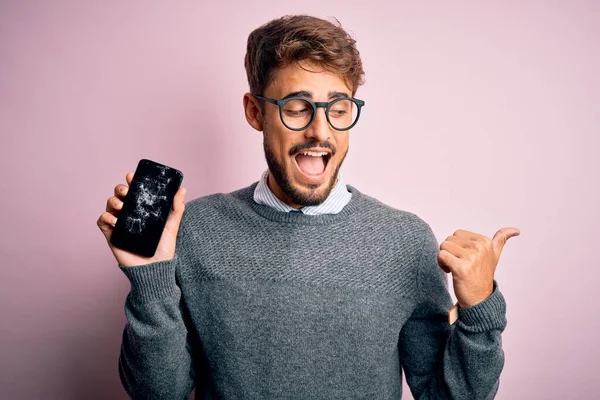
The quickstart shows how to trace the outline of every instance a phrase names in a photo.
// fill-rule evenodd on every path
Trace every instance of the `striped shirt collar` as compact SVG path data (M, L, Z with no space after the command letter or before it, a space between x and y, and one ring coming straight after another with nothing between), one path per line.
M313 206L304 206L299 210L306 215L333 214L339 213L350 200L352 195L348 190L343 179L341 171L338 171L338 180L336 184L325 201L319 205ZM263 173L254 191L254 201L260 204L269 206L279 211L286 212L299 211L291 207L275 196L267 184L267 177L270 169L266 169Z

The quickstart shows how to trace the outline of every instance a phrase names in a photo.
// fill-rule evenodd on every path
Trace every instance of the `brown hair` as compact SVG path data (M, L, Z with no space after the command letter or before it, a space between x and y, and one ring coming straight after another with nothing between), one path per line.
M276 69L283 68L293 63L301 61L309 61L315 63L327 71L340 75L351 90L353 97L359 86L364 83L364 73L359 53L355 45L356 41L342 28L338 20L336 25L326 20L306 15L287 15L271 21L252 31L248 38L245 59L245 66L251 94L262 95Z

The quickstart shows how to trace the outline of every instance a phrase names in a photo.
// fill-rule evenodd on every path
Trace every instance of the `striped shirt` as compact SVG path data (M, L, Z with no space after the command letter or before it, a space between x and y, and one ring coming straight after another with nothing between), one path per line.
M324 202L315 206L305 206L298 210L291 207L275 196L267 184L267 177L270 169L266 169L263 173L255 189L253 197L255 202L269 206L279 211L286 212L302 212L307 215L334 214L339 213L350 200L352 195L348 190L344 182L341 171L338 171L338 180L331 192Z

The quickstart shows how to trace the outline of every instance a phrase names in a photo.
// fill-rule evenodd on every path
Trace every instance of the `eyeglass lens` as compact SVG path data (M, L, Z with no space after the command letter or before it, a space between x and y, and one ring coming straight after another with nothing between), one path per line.
M295 129L301 129L306 127L310 122L313 115L313 109L310 103L301 99L295 99L287 102L284 106L281 113L284 123L289 127ZM358 113L358 107L353 101L341 99L331 105L328 112L329 120L332 126L337 129L344 130L350 127L356 120Z

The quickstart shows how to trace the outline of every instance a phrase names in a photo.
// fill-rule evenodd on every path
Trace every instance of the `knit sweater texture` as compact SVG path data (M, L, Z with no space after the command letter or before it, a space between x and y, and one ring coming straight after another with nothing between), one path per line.
M415 399L487 399L496 396L504 360L500 336L506 325L506 304L496 282L491 297L471 307L459 308L459 319L451 326L446 316L452 304L446 275L437 264L438 243L429 225L415 214L391 207L347 184L353 198L338 214L309 215L282 212L252 200L257 183L229 193L216 193L191 200L186 206L178 234L174 259L130 267L119 266L132 284L125 302L126 320L119 359L119 375L126 391L132 399L186 399L195 387L197 399L401 399L403 375Z

